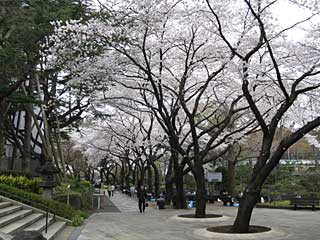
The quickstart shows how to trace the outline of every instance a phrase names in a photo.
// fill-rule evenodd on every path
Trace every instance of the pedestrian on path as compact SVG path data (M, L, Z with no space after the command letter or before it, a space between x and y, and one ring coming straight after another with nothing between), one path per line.
M131 186L130 189L130 197L133 196L134 196L135 191L135 187L133 186Z
M144 186L141 186L139 190L138 188L137 196L139 201L139 209L140 213L145 212L146 202L145 202L147 195L146 191Z
M115 186L113 185L111 185L111 192L112 196L114 196Z
M112 185L108 185L108 193L109 199L111 197L112 191Z

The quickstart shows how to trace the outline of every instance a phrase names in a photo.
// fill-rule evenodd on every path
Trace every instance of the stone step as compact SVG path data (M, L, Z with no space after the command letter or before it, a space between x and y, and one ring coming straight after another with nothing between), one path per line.
M20 210L11 214L4 216L0 218L0 228L22 218L26 217L26 216L31 214L32 212L32 210L31 209L27 209L25 210Z
M46 231L42 231L43 236L48 240L53 240L56 235L61 231L63 230L66 224L66 222L58 221L55 222L49 226L47 233L44 232Z
M2 217L18 211L22 209L22 206L10 206L0 209L0 217Z
M14 234L23 229L31 225L38 220L43 217L43 214L41 213L33 213L29 215L12 223L0 228L0 232L2 232L8 234Z
M41 232L45 230L46 224L46 220L45 216L39 220L31 225L24 229L26 231L37 231ZM49 217L48 222L48 228L54 221L54 219Z
M0 202L0 209L8 207L12 205L12 203L11 202L3 201L4 202Z

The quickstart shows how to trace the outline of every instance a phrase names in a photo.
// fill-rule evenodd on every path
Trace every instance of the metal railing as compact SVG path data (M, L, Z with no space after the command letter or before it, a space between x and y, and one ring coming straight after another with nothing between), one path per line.
M54 221L56 219L56 215L53 210L46 205L40 204L31 200L20 196L9 192L3 191L5 190L0 189L0 195L2 195L11 199L21 202L21 203L29 205L33 207L36 207L44 211L45 211L46 224L45 229L45 233L47 233L49 221L49 214L50 212L53 216L52 220Z

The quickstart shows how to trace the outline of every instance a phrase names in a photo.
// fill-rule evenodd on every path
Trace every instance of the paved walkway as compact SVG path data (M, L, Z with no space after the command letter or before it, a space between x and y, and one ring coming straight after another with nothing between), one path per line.
M105 196L101 199L101 209L97 210L94 210L95 213L100 212L120 212L120 209L111 201L109 197Z
M223 239L218 237L210 238L201 237L197 235L197 231L207 228L211 226L232 224L237 211L237 207L224 207L219 204L208 204L207 208L208 212L221 214L227 217L222 220L216 219L210 222L202 221L184 221L173 217L175 215L194 212L194 210L174 210L172 209L158 210L148 207L146 212L142 214L138 212L138 205L136 200L118 192L111 200L121 212L101 212L93 214L86 222L78 237L73 239L82 240L145 240L149 239L158 240L172 240ZM279 237L256 237L240 238L242 239L301 240L299 239L313 240L320 239L320 211L316 211L300 210L296 211L288 210L262 209L255 209L251 224L268 226L274 229L280 229L283 234ZM240 239L236 235L230 239Z
M130 197L117 191L115 191L114 196L111 197L110 200L120 211L120 212L124 213L133 212L137 212L138 210L138 203L135 197Z

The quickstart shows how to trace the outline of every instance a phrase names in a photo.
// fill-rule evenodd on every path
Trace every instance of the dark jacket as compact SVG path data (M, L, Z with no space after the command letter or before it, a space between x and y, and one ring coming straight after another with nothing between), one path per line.
M137 196L139 200L145 200L147 196L146 190L144 188L143 190L139 189L137 192Z

